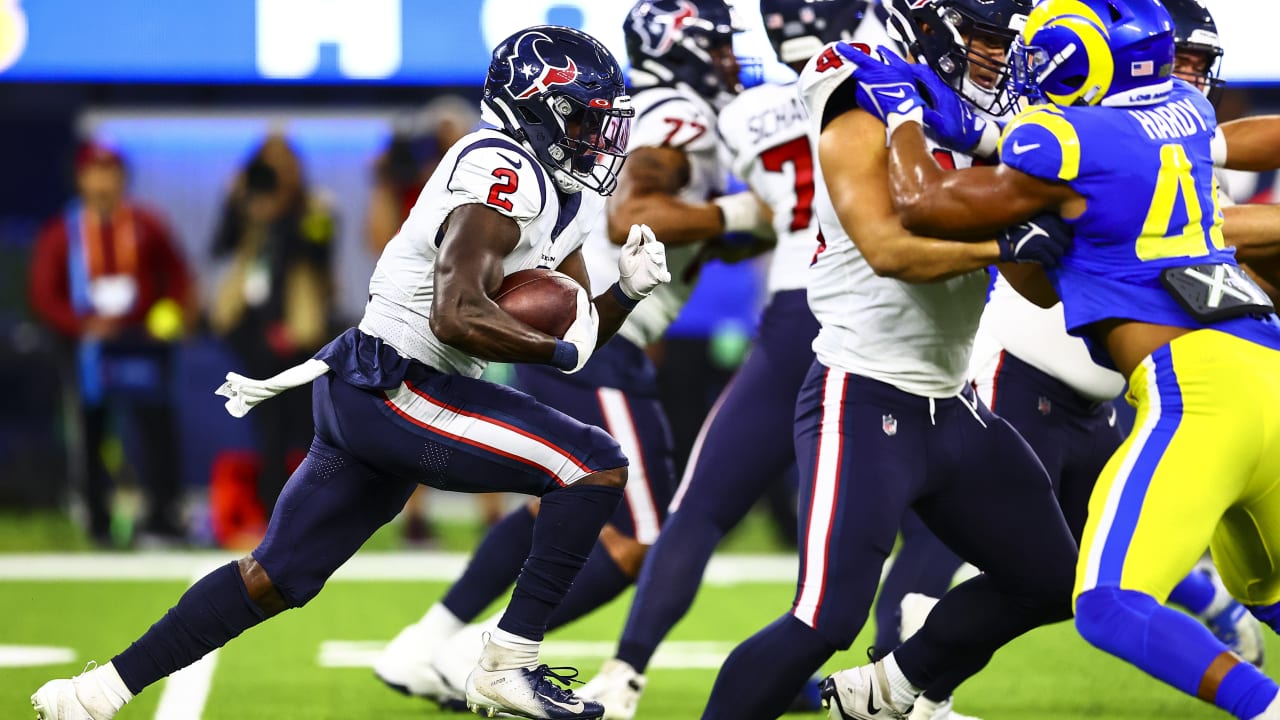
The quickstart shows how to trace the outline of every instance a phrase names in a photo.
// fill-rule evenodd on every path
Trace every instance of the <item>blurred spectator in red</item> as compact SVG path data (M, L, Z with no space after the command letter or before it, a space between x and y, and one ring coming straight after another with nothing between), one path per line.
M74 347L79 384L89 531L96 544L111 546L111 478L103 460L102 448L112 410L134 421L136 451L130 459L144 492L146 509L139 539L170 543L185 539L181 516L177 437L173 418L170 374L174 347L195 314L194 290L187 267L168 227L157 215L126 198L126 170L121 155L102 144L86 143L78 153L76 163L77 197L44 227L34 245L30 282L30 300L36 315Z
M308 358L332 336L331 318L334 291L331 266L336 220L329 201L306 184L299 156L283 135L270 135L253 154L245 168L239 173L227 198L214 240L213 255L231 260L208 316L212 330L226 341L239 358L247 375L267 378ZM261 462L258 493L266 509L270 510L289 475L305 454L314 433L309 392L282 394L278 403L264 404L253 420Z

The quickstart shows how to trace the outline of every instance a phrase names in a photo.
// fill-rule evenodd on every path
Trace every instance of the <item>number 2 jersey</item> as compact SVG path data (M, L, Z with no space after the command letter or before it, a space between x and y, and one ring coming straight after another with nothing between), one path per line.
M719 126L729 170L745 182L773 211L773 226L777 239L770 262L767 287L769 293L807 287L809 264L817 247L818 223L813 215L814 181L814 158L810 141L808 118L796 83L760 85L744 91L724 108L719 117Z
M434 285L435 260L444 236L444 222L455 208L468 204L479 203L515 220L521 232L518 244L503 260L504 275L535 267L556 268L564 258L582 246L586 236L597 228L603 213L604 198L588 189L574 194L561 194L551 177L529 150L498 130L483 129L463 137L446 153L423 189L403 226L387 245L377 263L369 285L370 297L358 329L384 340L402 354L443 372L479 377L487 362L441 342L430 330ZM457 237L454 242L466 242L469 238Z
M824 241L811 266L807 299L822 328L812 347L824 366L879 380L912 394L928 397L949 397L957 394L968 381L968 365L974 337L981 316L989 277L986 271L979 270L941 282L914 284L876 275L839 221L825 185L819 162L815 164L816 183L815 210ZM832 43L807 64L799 79L810 118L810 138L816 149L825 112L856 108L852 64L842 58ZM960 169L972 164L969 156L946 154ZM876 23L869 16L859 28ZM943 153L940 147L931 142L930 147Z
M1107 319L1123 319L1184 328L1212 328L1273 347L1280 347L1280 334L1273 316L1265 323L1244 316L1207 323L1197 320L1165 287L1160 277L1166 269L1196 266L1237 267L1234 250L1225 246L1213 159L1216 130L1215 112L1204 96L1192 86L1177 79L1167 101L1136 108L1036 106L1020 113L1007 127L1001 141L1001 162L1040 179L1066 183L1087 201L1085 213L1069 222L1074 232L1073 247L1049 275L1063 303L1067 330L1081 336L1089 325ZM1211 296L1210 278L1206 276L1206 294Z

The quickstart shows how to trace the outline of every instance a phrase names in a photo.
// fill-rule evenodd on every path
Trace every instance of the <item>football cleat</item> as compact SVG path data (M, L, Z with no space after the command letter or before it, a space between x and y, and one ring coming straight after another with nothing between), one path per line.
M1232 651L1248 662L1258 667L1262 667L1264 660L1264 643L1261 623L1238 602L1232 601L1225 610L1215 615L1205 618L1205 622L1216 637Z
M443 709L461 711L467 710L464 692L457 686L450 683L436 667L432 656L433 650L447 639L430 636L421 623L416 623L403 629L387 646L374 664L374 673L384 684L402 694L433 700Z
M103 685L100 679L93 676L92 672L96 667L96 663L90 662L82 674L69 679L55 679L44 684L30 698L38 720L111 720L118 711L108 698L110 692ZM123 704L123 699L117 698L119 704Z
M604 720L633 720L636 714L639 700L647 682L645 676L637 672L630 664L615 658L605 662L598 674L578 691L578 696L600 702L604 707Z
M882 662L876 662L871 665L856 667L835 673L824 680L821 687L821 696L830 720L907 720L912 707L901 710L892 705L889 683Z
M941 702L934 702L922 696L917 699L909 716L909 720L981 720L978 718L957 713L953 709L953 701L950 697Z
M921 593L907 593L900 602L900 625L899 640L904 642L919 631L926 621L934 606L938 603L938 599Z
M495 717L502 713L539 720L600 720L605 712L603 706L598 702L583 699L552 681L567 685L576 679L577 670L573 668L551 668L544 664L532 669L524 668L490 671L477 666L468 678L466 684L466 703L469 710L484 717ZM572 674L560 674L555 670L569 670Z

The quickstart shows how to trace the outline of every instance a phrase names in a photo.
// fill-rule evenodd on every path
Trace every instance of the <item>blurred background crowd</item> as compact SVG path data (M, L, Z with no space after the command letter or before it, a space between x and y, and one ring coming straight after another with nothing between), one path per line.
M239 422L226 415L213 391L228 370L265 378L304 359L361 315L373 262L401 224L442 153L477 124L479 90L492 42L521 26L550 21L584 28L621 50L621 22L629 1L436 3L432 0L347 0L312 6L301 0L246 0L161 6L137 0L92 5L74 0L0 0L0 327L0 513L66 513L86 542L101 547L253 545L288 474L304 454L311 435L309 392L290 392ZM743 354L764 295L761 263L707 266L693 300L654 354L681 464L704 416ZM493 521L504 508L504 498L450 499L418 492L395 531L403 542L430 544L440 523ZM1228 50L1224 70L1245 77L1221 104L1222 119L1280 106L1280 94L1264 82L1280 70L1234 59L1231 15L1219 18ZM1228 190L1236 201L1271 201L1274 176L1236 175ZM795 537L785 477L769 504L781 538ZM759 29L743 34L739 54L766 57L769 48ZM760 19L750 0L738 4L746 24Z

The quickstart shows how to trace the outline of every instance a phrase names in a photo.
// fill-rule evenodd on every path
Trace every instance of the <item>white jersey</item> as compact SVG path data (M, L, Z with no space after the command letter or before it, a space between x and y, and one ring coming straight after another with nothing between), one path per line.
M972 375L988 403L989 387L999 365L1001 351L1006 350L1019 359L1069 386L1082 396L1096 402L1114 399L1123 389L1125 381L1121 374L1094 363L1083 340L1067 333L1061 302L1050 309L1041 308L1023 297L1002 276L998 276L984 312L974 346L972 362Z
M809 137L808 117L795 82L783 85L766 84L746 90L726 106L719 116L719 127L731 171L745 182L773 211L773 226L777 239L771 260L768 278L768 293L807 287L809 265L817 246L818 223L813 216L814 179L814 157Z
M690 165L690 179L677 196L688 202L703 202L723 192L725 185L725 172L719 160L719 140L716 130L716 113L710 105L699 97L674 88L653 87L636 91L632 98L635 113L630 134L629 152L641 147L667 146L684 150ZM672 280L660 286L633 310L617 333L641 348L658 340L678 314L692 293L693 285L686 277L688 268L697 255L701 244L693 243L681 246L667 246L666 258ZM600 217L596 230L584 245L584 254L594 293L599 292L617 280L620 248L609 241L606 218Z
M813 260L807 301L822 327L812 346L819 361L829 367L875 379L912 394L929 397L949 397L958 393L967 382L969 358L988 283L987 272L979 270L941 282L916 285L876 275L841 225L825 187L819 162L816 171L815 209L825 243ZM811 143L816 147L824 111L834 94L842 95L836 102L851 102L853 65L839 56L832 43L807 64L799 80L809 114ZM957 168L969 167L971 158L956 153L953 158ZM877 24L870 16L861 25Z
M588 189L573 195L558 195L556 184L530 151L498 130L483 129L463 137L444 156L423 189L406 221L381 254L369 284L370 297L359 330L383 339L402 354L443 372L479 377L487 362L439 341L429 327L434 291L435 261L443 234L442 224L456 207L473 203L482 204L514 219L520 227L520 241L503 262L504 275L535 267L556 268L566 256L578 249L602 217L604 198Z

